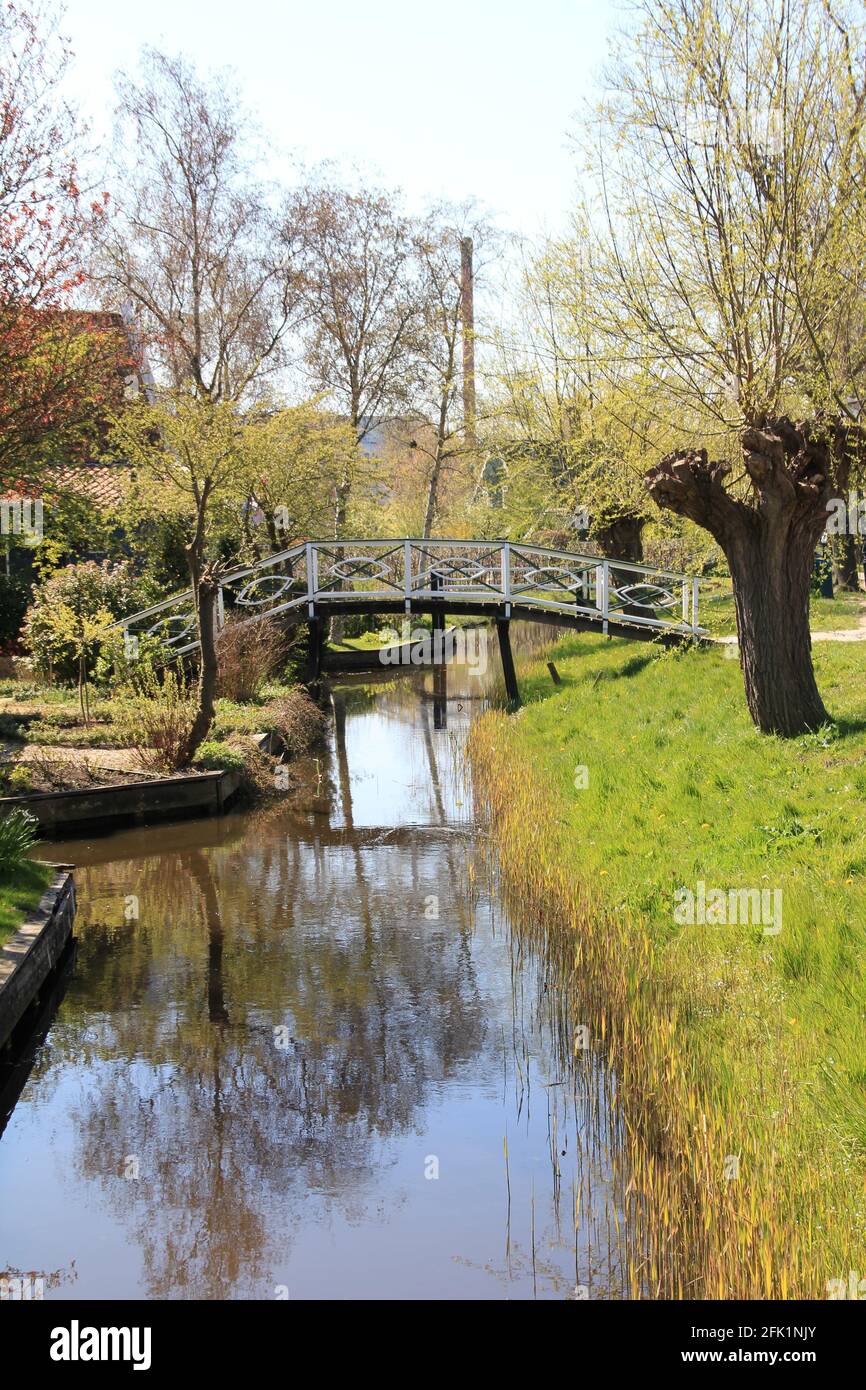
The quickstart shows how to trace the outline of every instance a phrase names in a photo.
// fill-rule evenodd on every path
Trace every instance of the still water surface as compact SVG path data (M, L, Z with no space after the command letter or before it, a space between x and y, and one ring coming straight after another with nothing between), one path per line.
M483 685L460 668L449 671L449 699L434 706L430 674L336 688L329 749L306 767L303 789L262 810L48 846L44 856L78 865L77 954L58 1006L0 1079L0 1271L32 1271L46 1279L46 1298L617 1298L621 1291L604 1067L575 1048L571 1001L509 923L478 862L479 839L461 751L470 719L484 704Z

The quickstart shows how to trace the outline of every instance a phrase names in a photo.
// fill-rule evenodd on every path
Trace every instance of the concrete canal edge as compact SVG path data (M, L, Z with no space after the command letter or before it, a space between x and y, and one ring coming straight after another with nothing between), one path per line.
M74 878L69 866L55 865L55 876L43 895L34 913L5 944L0 952L0 1047L4 1046L14 1029L37 996L42 985L60 959L71 934L76 908Z

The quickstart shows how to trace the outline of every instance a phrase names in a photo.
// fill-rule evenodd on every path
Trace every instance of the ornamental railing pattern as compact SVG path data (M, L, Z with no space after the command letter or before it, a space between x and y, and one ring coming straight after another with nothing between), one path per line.
M632 563L511 542L404 538L396 540L313 541L301 543L252 565L227 572L221 577L217 601L217 624L221 629L229 616L244 623L298 609L313 618L339 605L404 602L408 612L416 605L438 601L486 606L498 616L509 616L514 608L585 617L606 632L610 622L698 636L705 631L698 626L698 579ZM192 589L188 589L118 623L128 641L153 638L179 656L198 647Z

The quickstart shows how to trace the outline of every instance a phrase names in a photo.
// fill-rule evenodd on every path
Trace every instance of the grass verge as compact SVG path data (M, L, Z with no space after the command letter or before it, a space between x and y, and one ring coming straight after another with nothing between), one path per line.
M28 860L14 869L4 869L0 871L0 947L16 931L27 916L37 905L41 896L51 879L52 872L46 865Z
M859 645L824 644L814 650L820 688L837 724L821 733L789 742L759 735L747 715L738 664L715 651L665 652L575 635L553 651L563 684L554 688L542 660L521 673L525 707L516 717L490 712L474 724L469 743L476 789L492 818L497 858L512 915L526 930L571 929L575 983L596 1044L608 1049L629 1142L629 1218L640 1231L631 1271L632 1291L658 1297L827 1298L828 1282L863 1266L866 1219L866 876L866 700L863 695L864 651ZM771 937L758 925L682 926L674 919L674 892L701 882L714 887L782 890L782 932Z
M866 593L854 593L839 591L831 600L815 594L810 595L810 625L813 632L837 631L857 628L866 611ZM736 631L736 621L731 583L730 579L718 579L701 580L699 604L699 623L715 637L734 635Z

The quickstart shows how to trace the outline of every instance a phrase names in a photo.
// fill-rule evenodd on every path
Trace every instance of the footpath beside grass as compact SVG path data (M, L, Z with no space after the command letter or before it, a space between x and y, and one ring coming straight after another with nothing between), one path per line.
M52 876L51 870L44 864L28 861L14 869L0 867L0 947L12 935L37 905Z
M521 671L525 708L515 716L491 712L475 723L470 744L476 788L488 807L514 920L535 932L564 925L574 933L576 987L597 1044L609 1051L630 1142L633 1181L629 1201L646 1255L632 1269L633 1290L678 1297L827 1297L827 1282L866 1266L866 646L826 644L814 650L819 684L836 726L791 742L758 735L747 714L738 663L717 651L690 649L681 654L575 635L553 651L563 684L553 687L543 661ZM759 925L676 925L674 892L701 882L711 887L782 890L782 931L768 936Z

